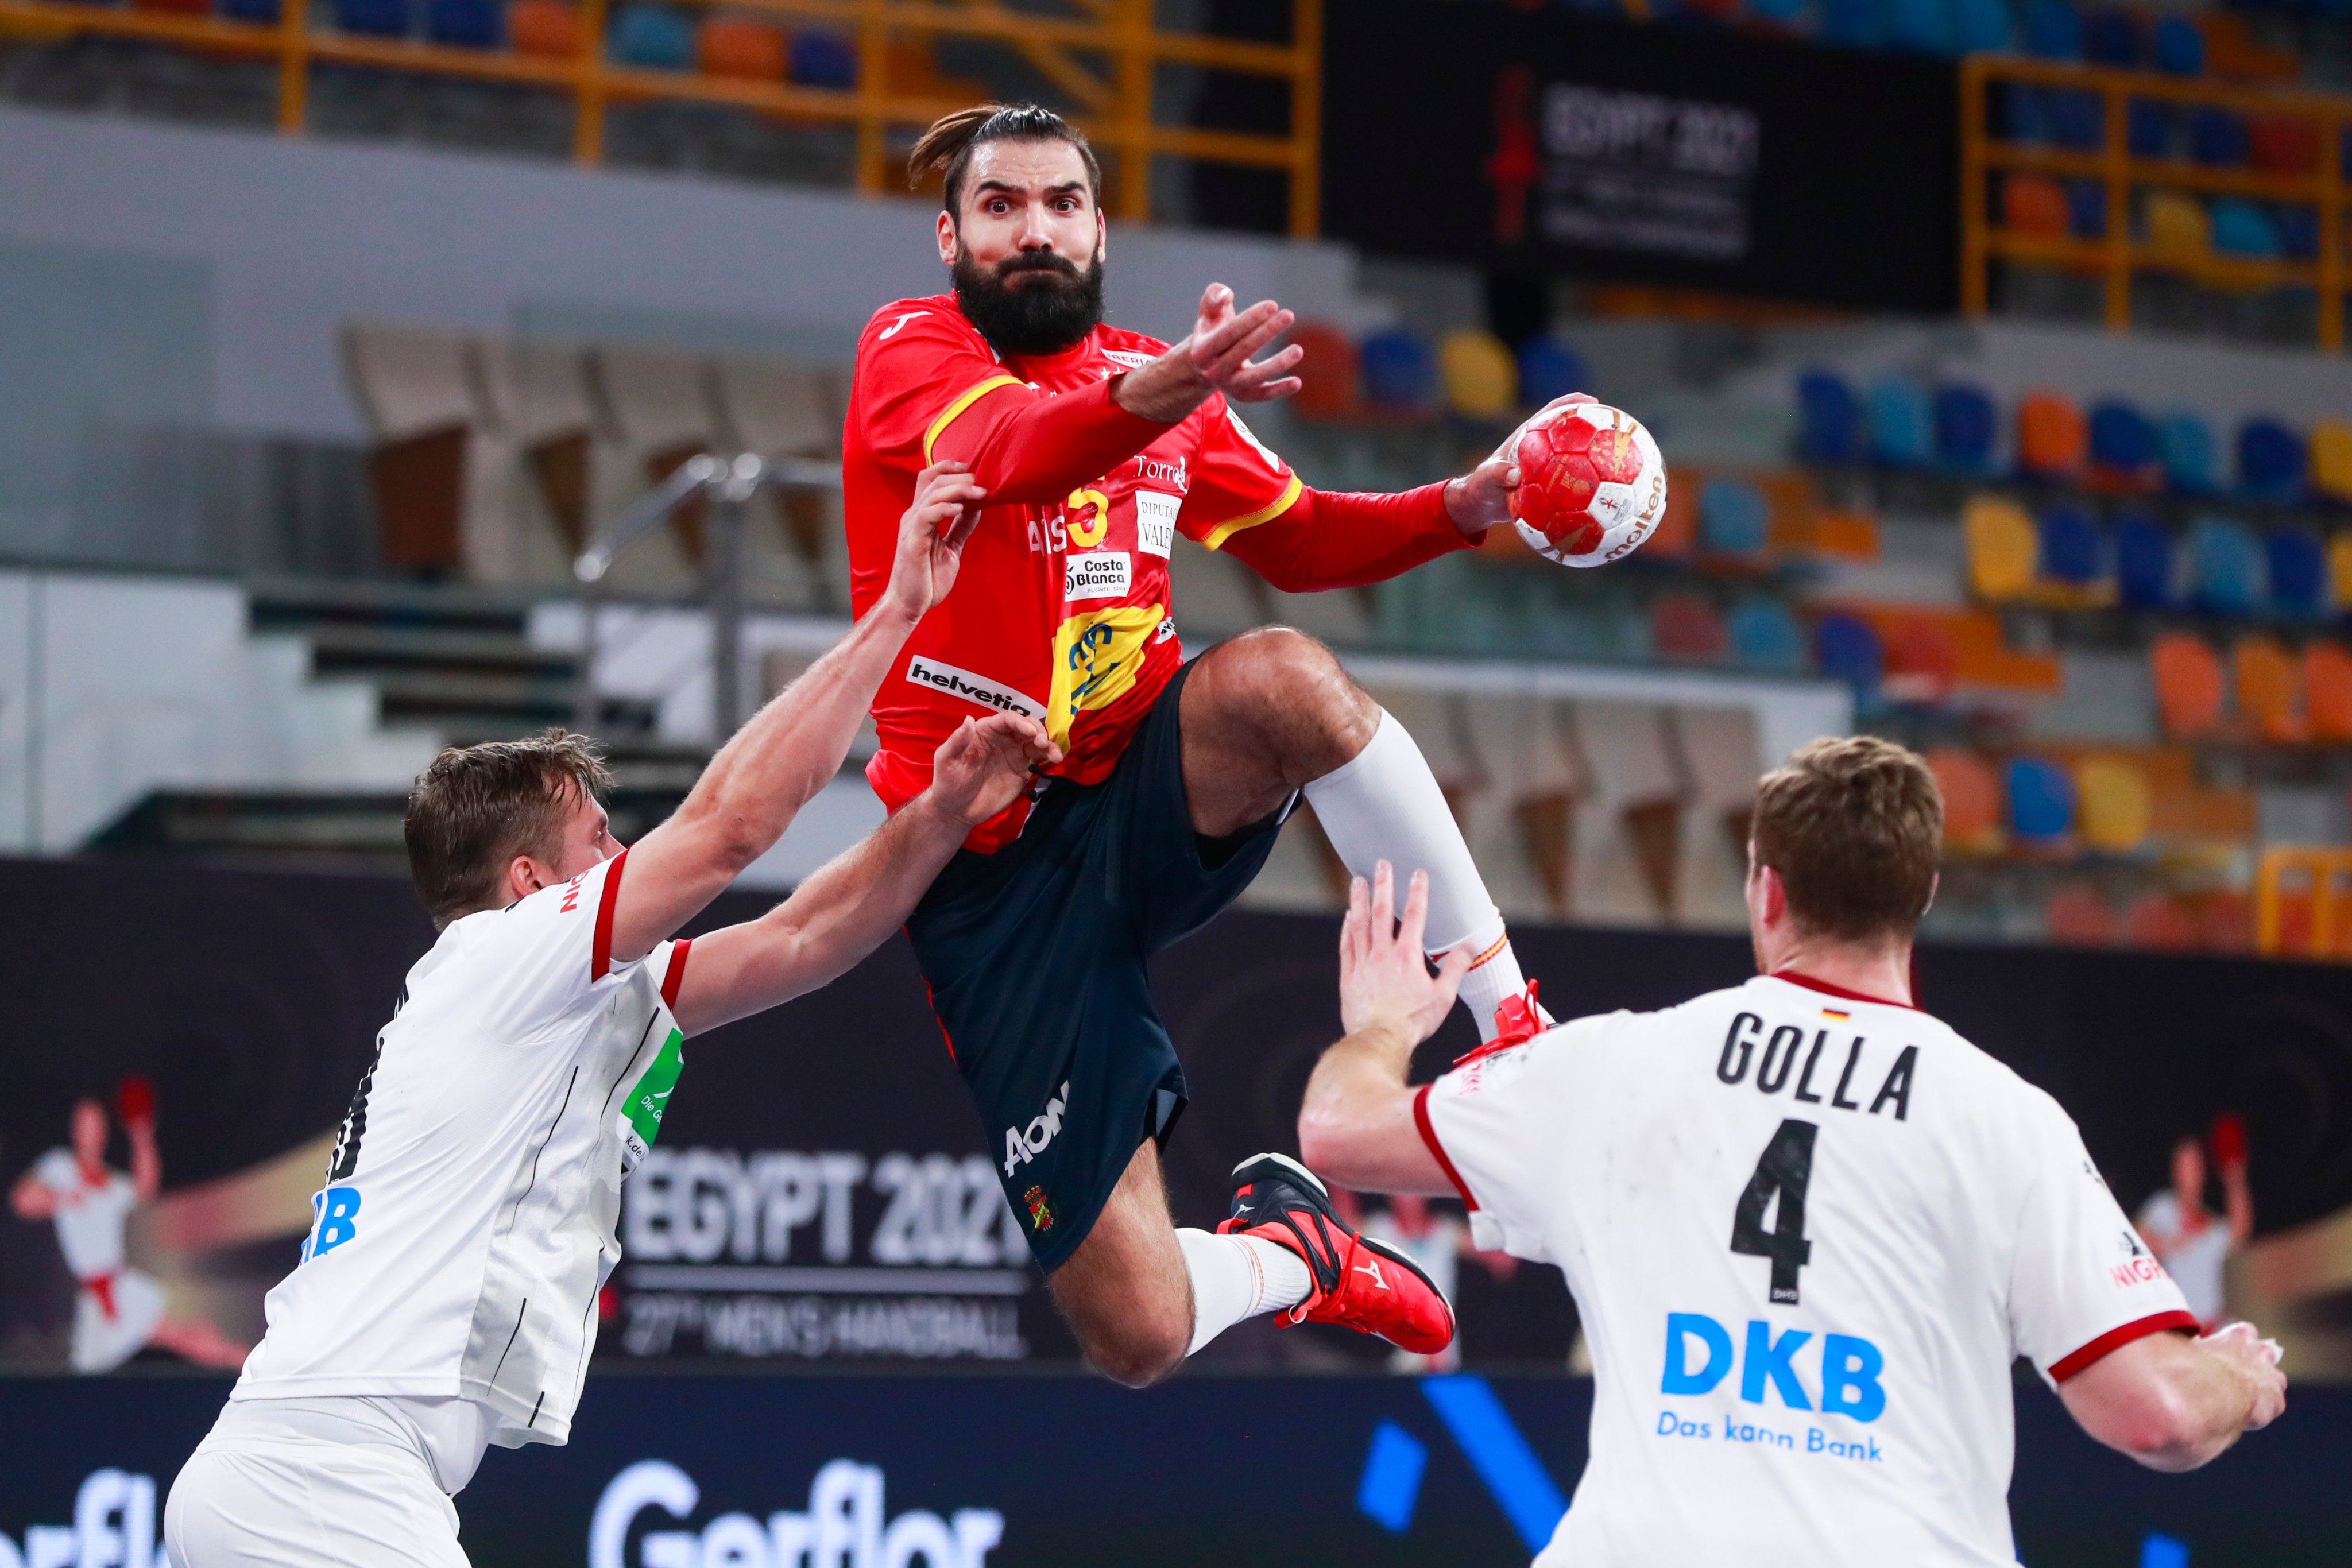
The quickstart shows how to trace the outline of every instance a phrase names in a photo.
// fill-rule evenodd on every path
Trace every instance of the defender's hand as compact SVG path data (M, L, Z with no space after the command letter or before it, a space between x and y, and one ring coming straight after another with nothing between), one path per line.
M1469 474L1448 483L1444 497L1448 515L1464 536L1472 535L1509 522L1514 515L1514 494L1520 483L1519 469L1509 458L1519 434L1537 419L1561 408L1597 402L1591 395L1579 392L1558 398L1524 422L1483 462Z
M1378 1029L1394 1031L1416 1045L1434 1032L1453 1006L1461 978L1470 966L1472 955L1460 946L1446 952L1435 974L1431 974L1422 944L1427 914L1428 881L1425 872L1413 872L1401 924L1394 914L1393 869L1382 859L1369 887L1361 877L1353 879L1340 943L1340 1008L1343 1025L1349 1034Z
M928 465L919 474L913 504L902 517L894 566L885 596L886 602L910 621L916 621L950 591L959 571L961 549L978 522L986 491L971 480L966 465L946 460Z
M2269 1424L2284 1412L2286 1381L2277 1365L2282 1354L2278 1343L2262 1338L2258 1328L2240 1320L2200 1339L2199 1343L2217 1355L2252 1388L2253 1404L2246 1419L2245 1430L2258 1430Z
M1064 755L1038 722L1020 714L997 713L983 718L969 718L935 751L931 792L940 806L973 827L992 818L1013 803L1027 787L1033 773L1057 764Z

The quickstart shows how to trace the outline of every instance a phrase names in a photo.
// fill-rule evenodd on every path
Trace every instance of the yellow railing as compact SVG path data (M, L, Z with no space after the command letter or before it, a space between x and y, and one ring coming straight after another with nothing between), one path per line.
M1293 0L1293 40L1283 45L1157 30L1150 0L1074 0L1082 16L1052 16L1012 10L995 0L727 0L728 9L831 27L855 41L859 63L856 87L841 89L627 67L606 59L607 0L579 0L581 47L577 57L553 57L345 34L313 26L305 0L284 0L276 24L43 0L0 0L0 36L55 37L84 34L147 38L244 57L275 57L278 62L278 129L291 135L303 131L310 64L329 62L522 84L568 92L575 99L574 155L583 163L601 162L610 103L662 99L728 104L792 118L856 126L856 188L876 195L902 187L887 151L892 128L919 128L966 101L889 80L893 42L929 43L943 36L994 40L1013 47L1086 109L1075 118L1107 157L1113 214L1138 220L1150 217L1150 161L1156 153L1286 172L1290 232L1307 237L1318 232L1321 0ZM1153 68L1163 62L1286 80L1290 89L1290 131L1280 135L1203 130L1153 122Z
M2258 869L2256 904L2258 948L2266 956L2352 959L2352 848L2281 846L2264 850Z
M2319 342L2331 351L2344 346L2347 188L2340 160L2343 130L2352 120L2352 99L2229 87L2146 73L1993 56L1973 56L1962 63L1961 101L1962 306L1969 315L1989 309L1991 264L2001 259L2067 267L2102 277L2105 322L2115 330L2130 327L2132 278L2141 272L2169 272L2220 289L2248 289L2302 284L2317 292ZM2181 253L2133 235L2133 193L2137 187L2240 197L2315 208L2320 236L2316 258L2303 261ZM2178 159L2133 156L2128 144L2129 105L2135 99L2160 102L2177 109L2221 108L2243 114L2294 118L2309 123L2318 141L2315 172L2298 175L2210 167ZM1991 214L1994 172L2034 172L2063 179L2094 179L2105 183L2105 233L2097 239L2026 234L2006 228ZM2100 98L2102 141L2097 150L2072 150L2010 141L1991 134L1988 99L1994 84L2084 90Z

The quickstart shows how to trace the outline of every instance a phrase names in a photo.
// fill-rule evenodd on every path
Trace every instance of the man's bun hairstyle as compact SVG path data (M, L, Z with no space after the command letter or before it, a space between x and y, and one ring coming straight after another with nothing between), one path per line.
M936 170L943 175L943 207L951 216L956 214L973 150L982 143L998 141L1063 141L1076 147L1087 170L1090 194L1099 205L1101 181L1100 166L1086 137L1056 113L1033 102L1015 104L988 103L960 110L935 120L917 142L908 161L908 188L919 188L927 173Z
M1759 782L1750 833L1756 862L1780 873L1790 911L1799 925L1820 936L1846 942L1910 936L1931 900L1942 848L1944 812L1939 788L1925 759L1902 746L1871 736L1821 739L1801 747Z

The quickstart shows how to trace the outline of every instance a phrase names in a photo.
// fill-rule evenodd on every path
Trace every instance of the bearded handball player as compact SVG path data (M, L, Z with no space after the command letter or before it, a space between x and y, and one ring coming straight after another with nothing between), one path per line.
M1302 793L1343 861L1364 873L1381 854L1431 870L1430 946L1464 975L1461 994L1484 1040L1538 1026L1533 995L1440 789L1412 738L1308 636L1265 628L1182 664L1167 563L1178 542L1228 552L1286 591L1368 585L1476 543L1507 517L1514 467L1498 455L1463 478L1394 496L1311 491L1249 432L1233 408L1296 392L1297 347L1255 361L1293 321L1271 301L1237 311L1231 289L1209 287L1191 334L1174 346L1103 324L1104 226L1097 165L1083 137L1049 110L991 104L938 120L915 147L909 169L945 176L936 238L951 291L883 306L860 339L845 438L845 514L856 605L881 591L893 518L924 465L952 457L988 492L961 596L927 616L874 704L880 744L867 777L892 810L920 794L935 741L976 711L1036 717L1067 755L1034 792L975 831L908 923L934 1006L1032 1250L1091 1363L1121 1384L1150 1385L1236 1321L1262 1312L1351 1326L1425 1354L1450 1343L1451 1306L1410 1262L1352 1234L1297 1162L1264 1155L1237 1169L1232 1216L1216 1234L1172 1227L1158 1155L1186 1101L1186 1081L1152 1001L1145 959L1218 913L1253 880Z
M897 530L887 581L849 634L722 747L677 811L632 847L614 841L600 799L608 777L581 737L562 735L446 751L416 783L404 823L412 872L440 935L414 969L342 1126L299 1267L267 1297L267 1330L213 1429L173 1481L163 1521L172 1568L335 1563L359 1568L463 1568L453 1496L468 1482L487 1448L567 1441L595 1335L597 1293L621 1255L615 1230L623 1183L655 1139L683 1067L683 1039L828 983L888 936L975 823L991 819L1057 753L1035 722L1014 714L978 717L942 737L929 789L877 831L814 874L769 915L687 941L672 935L779 839L801 806L835 775L877 685L920 618L951 587L979 493L961 470L930 469Z

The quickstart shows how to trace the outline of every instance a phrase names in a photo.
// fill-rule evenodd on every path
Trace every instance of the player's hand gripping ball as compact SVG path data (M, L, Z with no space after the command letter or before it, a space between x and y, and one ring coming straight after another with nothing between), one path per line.
M1516 528L1529 547L1556 562L1578 568L1601 566L1631 553L1649 536L1664 512L1667 490L1664 464L1654 437L1631 415L1601 404L1582 402L1538 414L1515 434L1509 456L1520 468L1521 485L1510 494Z

